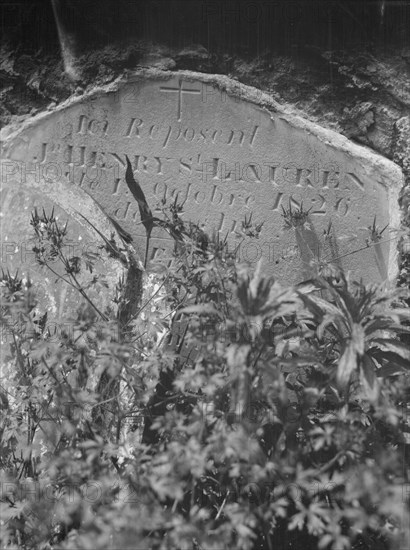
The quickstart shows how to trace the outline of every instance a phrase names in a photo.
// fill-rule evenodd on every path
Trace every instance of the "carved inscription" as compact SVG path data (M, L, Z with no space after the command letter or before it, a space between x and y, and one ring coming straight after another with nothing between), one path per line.
M290 205L295 208L301 208L302 204L311 210L312 216L324 216L328 214L344 217L348 215L350 208L350 196L346 196L355 186L362 192L365 186L354 173L337 171L334 166L304 168L291 161L283 166L277 161L265 162L262 166L255 161L230 163L228 160L216 157L210 159L199 153L192 156L175 157L158 155L153 156L148 154L135 154L131 156L132 166L137 176L158 178L153 187L153 195L157 200L172 201L177 197L183 203L192 200L196 205L209 204L226 208L238 208L250 209L256 202L254 193L250 191L250 185L258 184L259 193L270 193L271 211L280 213L283 207ZM123 153L93 150L85 146L66 145L58 143L45 143L41 144L40 165L44 165L43 176L47 179L56 179L60 174L60 166L52 161L57 157L63 160L63 174L76 184L90 190L112 181L112 195L118 195L127 190L121 184L120 171L126 167ZM115 211L115 215L126 221L132 203L128 202ZM226 228L225 213L221 213L216 230L221 231ZM239 184L243 190L230 191L230 184ZM78 128L85 128L82 114L78 122ZM229 232L233 233L237 224L235 220ZM304 190L310 190L309 197L303 194ZM108 128L107 120L100 130ZM252 136L256 135L257 127L255 125ZM331 198L329 194L330 189L335 191ZM187 179L186 183L181 183L181 177ZM193 182L201 184L199 189ZM289 188L295 190L289 193Z
M163 122L152 124L148 123L142 119L133 117L125 124L123 136L129 138L134 138L146 141L150 140L161 145L163 149L170 147L177 143L199 145L225 145L232 146L241 145L253 145L257 136L259 127L256 125L249 129L241 128L232 128L228 129L224 128L200 127L186 126L167 124Z
M141 187L155 216L160 214L162 202L170 203L176 200L183 205L185 218L197 223L207 231L217 232L235 246L241 241L242 221L251 214L255 223L263 223L258 239L252 241L254 252L247 251L240 257L246 261L258 261L260 254L267 263L267 271L288 281L296 281L306 270L307 254L294 252L300 245L293 230L284 231L284 212L307 212L311 242L319 243L317 250L326 250L323 240L330 223L333 229L334 255L346 257L346 268L363 269L371 281L378 267L370 253L362 253L363 260L351 255L352 246L365 245L368 229L375 216L382 227L391 222L389 211L391 200L385 184L393 170L386 170L379 176L378 170L381 165L368 159L370 153L352 152L356 145L338 145L338 135L321 136L306 122L295 121L274 109L266 109L266 99L259 106L260 94L252 97L236 82L229 92L225 82L219 87L188 76L167 73L159 81L157 76L123 84L116 91L77 101L41 121L41 139L37 139L34 131L9 145L8 156L22 163L8 168L7 176L19 174L22 182L65 182L83 189L95 199L100 207L138 241L144 234L138 206L125 181L126 155L130 161L134 177ZM169 240L163 231L154 232L150 257L166 254Z

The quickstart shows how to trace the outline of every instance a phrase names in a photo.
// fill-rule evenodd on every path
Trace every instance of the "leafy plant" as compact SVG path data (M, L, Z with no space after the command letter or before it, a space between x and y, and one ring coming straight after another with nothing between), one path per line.
M67 229L46 213L33 215L39 261L59 274L60 282L73 285L83 299L76 317L57 334L51 330L30 282L18 274L2 273L1 319L9 340L1 396L2 477L0 539L3 548L40 548L265 549L385 549L397 547L406 533L401 522L410 509L402 494L408 480L408 404L410 392L408 350L401 340L409 314L404 293L354 282L323 269L321 276L289 289L263 276L260 264L253 270L237 264L235 256L217 236L207 236L197 225L182 220L182 207L176 202L162 206L162 219L153 221L173 235L175 245L170 264L151 263L153 274L145 272L132 249L132 237L122 234L122 247L101 234L102 246L129 268L113 295L113 307L102 311L84 295L88 291L77 281L87 264L84 258L73 261L63 253ZM244 234L257 236L259 229L247 218L243 225ZM150 228L147 200L141 198L142 215ZM63 271L55 271L57 258Z
M387 291L384 285L377 287L355 282L349 284L343 277L342 284L332 285L324 279L317 279L313 284L314 289L327 291L329 299L325 300L316 294L302 292L301 297L318 326L317 333L319 338L325 338L325 331L330 332L341 354L337 362L337 382L342 389L348 386L355 372L360 376L361 383L368 395L377 398L378 386L377 378L389 375L395 375L408 371L410 358L408 347L400 342L400 335L410 331L402 324L410 319L409 309L404 307L405 291Z

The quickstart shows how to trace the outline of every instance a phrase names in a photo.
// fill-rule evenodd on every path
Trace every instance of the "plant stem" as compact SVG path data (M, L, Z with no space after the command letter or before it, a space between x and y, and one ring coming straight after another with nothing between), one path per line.
M76 290L82 295L98 314L103 320L108 321L108 319L95 305L87 295L73 274L70 274L76 284L74 284L70 281L66 279L52 268L51 268L49 264L45 264L47 267L53 274Z
M329 260L325 259L323 260L326 261L330 261L332 262L337 261L343 258L356 253L360 251L368 249L373 247L377 244L378 245L389 242L393 241L399 238L400 237L396 236L391 239L387 239L383 241L379 241L378 243L375 243L367 245L355 250L335 258L330 258Z

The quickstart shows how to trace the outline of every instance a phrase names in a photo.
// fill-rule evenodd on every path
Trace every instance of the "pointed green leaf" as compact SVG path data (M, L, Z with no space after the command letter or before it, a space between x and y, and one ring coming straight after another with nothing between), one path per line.
M337 380L340 386L343 388L347 385L353 372L357 367L357 354L355 345L351 340L347 345L342 355L339 360L337 370Z
M356 323L353 323L351 337L354 348L357 353L357 354L362 355L364 354L365 344L365 334L363 328L360 324Z
M383 367L390 365L394 365L394 368L401 372L409 370L410 365L408 360L402 359L399 355L387 351L383 351L377 348L372 347L366 352L374 359ZM377 373L380 374L380 369L378 369Z
M221 317L220 312L211 304L199 304L187 306L177 311L180 314L186 314L195 313L201 315L216 315Z
M369 356L364 355L362 364L360 372L360 377L362 385L367 396L369 400L373 401L377 399L379 392L379 384L377 380L375 364Z
M130 234L123 229L111 216L107 215L108 218L116 230L119 235L126 244L130 244L133 240Z
M149 235L152 230L154 226L154 218L146 200L145 196L139 184L134 177L131 162L126 154L127 169L126 167L125 181L131 193L137 202L138 203L141 219L144 226L148 235Z
M372 340L372 347L375 346L384 351L390 352L395 354L408 361L408 365L410 369L410 348L406 345L402 343L398 340L392 339L377 338Z
M382 330L388 330L392 327L392 323L391 319L387 318L378 318L376 319L372 318L369 322L364 325L365 333L366 335L370 335L373 331L374 332Z
M331 315L327 314L323 319L317 328L317 336L319 340L323 340L324 333L328 325L334 322L335 318L333 315Z
M377 374L379 377L383 377L396 376L402 374L404 370L401 366L393 361L391 361L378 369Z

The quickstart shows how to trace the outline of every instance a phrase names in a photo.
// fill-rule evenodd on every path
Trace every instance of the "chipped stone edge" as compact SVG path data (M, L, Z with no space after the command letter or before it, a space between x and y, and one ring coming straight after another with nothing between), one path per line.
M354 143L344 136L333 130L327 129L294 113L274 100L266 93L256 88L241 83L225 75L215 75L186 70L180 71L168 71L152 68L141 68L134 71L128 71L109 84L97 87L81 96L72 96L51 110L39 114L25 121L16 129L14 123L0 130L0 140L5 144L10 143L21 133L56 113L88 100L92 100L103 94L118 92L124 84L135 82L143 82L147 80L169 80L175 77L182 77L189 81L197 81L214 86L231 96L249 103L260 109L266 111L268 115L274 113L285 120L294 127L310 134L331 148L355 158L356 162L362 160L367 164L370 163L372 169L368 176L372 177L372 172L379 175L378 181L387 191L389 199L389 208L390 230L399 232L401 215L400 208L398 203L400 191L404 184L404 176L399 166L392 161L364 146ZM388 277L390 281L394 281L398 275L398 247L390 246ZM95 209L99 210L94 203L92 210L99 229L107 225L102 222Z

